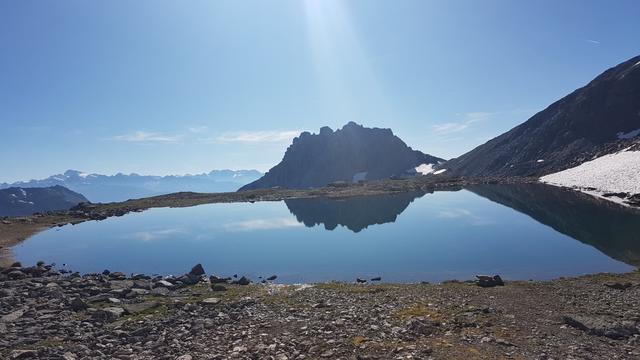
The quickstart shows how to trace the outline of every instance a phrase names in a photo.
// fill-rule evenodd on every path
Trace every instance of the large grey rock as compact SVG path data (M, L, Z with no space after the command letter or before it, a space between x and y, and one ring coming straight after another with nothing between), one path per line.
M116 320L126 313L124 308L118 307L106 307L93 312L92 319L107 322L111 322Z
M190 270L189 275L200 276L205 274L204 268L203 268L201 264L197 264Z
M129 304L123 305L124 309L130 314L136 314L155 308L159 306L159 303L154 301L149 301L151 302L145 302Z
M612 339L618 339L627 338L636 334L640 333L639 324L633 321L628 321L610 318L602 316L574 315L567 315L562 318L566 324L584 331L590 334L601 336L605 336Z

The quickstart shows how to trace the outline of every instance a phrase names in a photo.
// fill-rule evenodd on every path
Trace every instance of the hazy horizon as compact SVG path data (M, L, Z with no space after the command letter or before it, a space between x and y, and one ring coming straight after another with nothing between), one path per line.
M637 18L640 3L633 1L606 2L580 1L522 3L510 1L392 2L376 1L291 0L278 2L248 1L193 2L189 7L170 1L102 2L69 1L44 3L33 1L0 3L0 44L6 56L0 57L0 123L0 152L6 156L0 183L43 178L72 168L90 173L197 174L217 169L256 169L263 172L278 163L292 138L302 131L316 132L324 125L336 130L351 120L368 127L390 128L412 148L446 159L456 157L524 121L609 68L640 53L636 44L627 40L640 36Z

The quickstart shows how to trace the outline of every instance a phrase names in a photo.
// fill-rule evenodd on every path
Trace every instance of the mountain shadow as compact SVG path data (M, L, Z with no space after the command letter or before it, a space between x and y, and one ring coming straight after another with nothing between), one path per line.
M308 227L323 224L326 230L333 230L339 225L345 226L350 230L357 233L371 225L394 222L401 213L417 198L421 197L426 193L420 192L410 192L393 195L380 195L357 197L342 199L315 198L309 199L290 199L285 201L288 208L298 221Z
M550 227L581 242L592 246L610 257L636 267L640 266L640 211L624 207L614 203L571 190L540 184L516 184L514 185L480 185L465 187L471 192L530 216L537 221Z

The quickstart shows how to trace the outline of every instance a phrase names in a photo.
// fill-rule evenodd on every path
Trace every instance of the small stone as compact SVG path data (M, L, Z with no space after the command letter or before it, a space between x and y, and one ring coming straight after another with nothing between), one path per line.
M73 353L69 352L66 352L62 355L62 359L65 360L75 360L77 359L77 355Z
M220 292L227 291L227 288L224 286L217 284L212 284L211 286L211 290L215 292Z
M107 307L96 311L93 315L93 319L101 321L110 322L115 321L125 313L125 309L118 307Z
M72 310L77 311L79 311L87 309L88 305L81 299L78 297L77 297L73 299L70 304Z
M36 357L37 353L35 350L13 350L10 354L10 358L13 359L31 359Z
M161 280L157 282L156 281L155 286L158 287L162 286L160 287L171 288L175 286L171 283L165 280Z
M610 283L605 283L605 287L606 286L613 289L620 290L625 290L633 286L632 285L632 284L628 282L627 283L613 282L608 282Z
M334 353L333 350L328 350L324 352L320 355L320 356L324 358L328 358L333 357Z
M233 282L236 284L245 286L250 284L250 280L244 276L243 276L238 280Z
M187 354L183 355L182 355L175 359L178 360L192 360L192 356Z
M207 298L202 300L201 303L205 304L214 305L219 303L222 301L218 298L212 297L211 298Z
M486 275L476 275L477 280L476 284L481 287L487 287L504 286L504 282L499 275L490 276Z
M0 322L12 322L17 320L23 316L24 312L23 310L18 310L14 311L1 317L0 318Z
M628 321L621 321L601 316L571 315L567 315L562 318L566 324L586 332L590 334L607 337L613 339L621 339L628 338L636 334L640 333L640 329L636 327L634 322Z
M144 302L140 303L128 304L123 305L124 309L130 314L137 314L154 308L159 306L159 302L150 301L152 302Z

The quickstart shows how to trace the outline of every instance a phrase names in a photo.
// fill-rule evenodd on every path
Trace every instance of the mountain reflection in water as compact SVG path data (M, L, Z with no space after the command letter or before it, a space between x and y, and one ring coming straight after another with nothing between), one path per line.
M583 243L593 246L610 257L636 267L640 266L640 210L628 208L608 201L575 191L542 184L516 184L512 185L484 185L470 186L466 189L476 194L525 214L539 222L550 227Z
M640 210L632 209L578 192L542 184L487 185L468 186L465 189L489 200L507 207L529 216L538 222L548 226L559 232L583 243L593 246L610 257L633 266L640 266ZM323 224L326 230L334 230L339 224L357 233L371 225L395 222L397 218L415 199L424 196L423 191L399 194L371 196L343 199L332 199L322 198L285 200L286 206L299 222L308 227Z
M409 192L392 195L378 195L340 199L317 198L305 199L295 199L285 200L285 204L298 221L309 227L324 224L325 229L333 230L339 225L345 226L352 231L357 233L371 225L394 222L397 218L415 199L423 196L425 192Z

